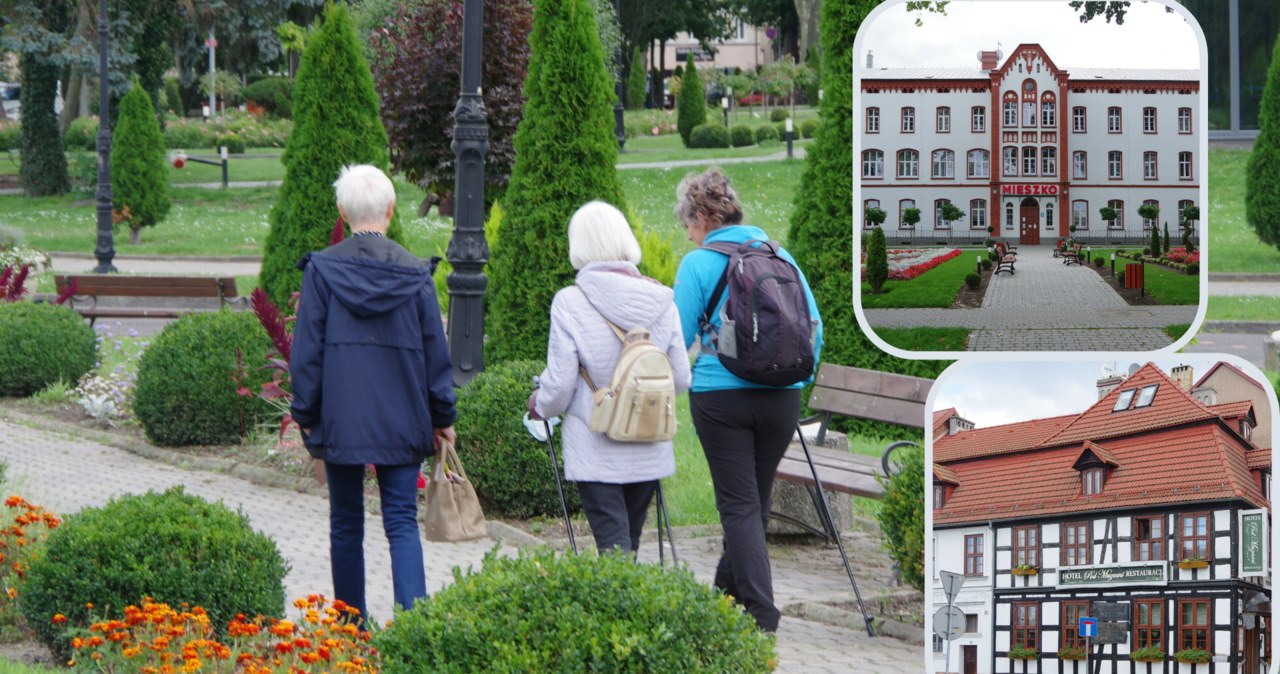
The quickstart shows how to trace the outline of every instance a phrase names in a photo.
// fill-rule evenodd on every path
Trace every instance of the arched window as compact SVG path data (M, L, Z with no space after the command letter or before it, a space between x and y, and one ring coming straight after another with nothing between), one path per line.
M1192 112L1190 107L1184 107L1178 109L1178 130L1180 134L1188 134L1192 133Z
M1086 107L1078 106L1072 109L1072 127L1073 133L1085 133L1087 129Z
M866 199L864 202L864 214L874 208L879 210L880 206L880 201L877 199ZM865 229L872 229L875 227L875 223L871 222L868 218L864 217L863 225Z
M1117 216L1116 220L1111 222L1110 227L1111 229L1124 230L1124 216L1125 218L1124 203L1122 200L1108 200L1108 206L1116 211Z
M968 151L967 160L967 176L970 178L986 178L990 177L989 154L987 151L978 149Z
M862 177L865 179L878 179L883 178L883 151L874 150L867 150L862 153Z
M1051 201L1046 203L1045 208L1045 216L1044 229L1051 231L1054 229L1054 203Z
M971 108L971 130L974 132L985 132L985 106L975 106Z
M912 107L903 107L901 110L901 133L913 133L915 129L915 109Z
M1003 148L1003 176L1018 176L1018 151L1017 147L1007 146Z
M937 178L954 178L954 152L950 150L941 149L933 151L932 158L932 177Z
M1083 151L1075 151L1073 154L1073 179L1083 179L1087 178L1087 154Z
M1144 232L1149 230L1157 225L1156 219L1146 218L1142 218ZM1156 200L1148 199L1143 201L1143 206L1154 206L1159 207L1159 202Z
M1122 124L1121 107L1108 107L1107 117L1108 121L1108 133L1122 133Z
M1014 207L1011 201L1005 205L1005 229L1012 229L1014 221Z
M1056 124L1056 104L1053 96L1051 92L1047 92L1042 96L1041 109L1041 126L1044 128L1053 128Z
M880 129L880 109L877 107L870 107L866 109L865 132L868 133L878 133Z
M1023 175L1029 176L1033 176L1037 174L1037 148L1029 146L1022 149L1023 155L1023 163L1022 165Z
M941 106L936 109L936 133L950 133L950 108L945 106Z
M909 209L916 209L916 203L914 199L901 199L899 203L899 226L903 229L910 229L914 228L915 224L906 222L906 211Z
M915 179L919 177L919 153L915 150L900 150L897 154L897 177L907 179Z
M1157 132L1157 117L1156 108L1152 107L1145 107L1143 110L1143 133L1153 134Z
M1118 151L1110 151L1108 154L1108 178L1113 179L1122 179L1122 173L1123 161L1122 152Z
M1179 179L1184 180L1190 180L1193 178L1192 169L1192 152L1180 152L1178 155Z
M935 229L949 229L951 224L943 219L943 206L951 203L950 199L938 199L934 201L935 224Z
M1154 180L1158 178L1158 172L1157 153L1153 151L1147 151L1143 153L1143 177L1147 180Z

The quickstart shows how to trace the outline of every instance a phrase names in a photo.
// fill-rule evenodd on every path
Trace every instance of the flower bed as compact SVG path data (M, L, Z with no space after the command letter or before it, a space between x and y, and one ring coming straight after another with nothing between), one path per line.
M943 263L960 255L960 251L956 249L940 248L926 248L922 249L889 249L888 254L889 273L888 280L910 280ZM866 269L866 260L864 252L861 264L861 277L865 281Z

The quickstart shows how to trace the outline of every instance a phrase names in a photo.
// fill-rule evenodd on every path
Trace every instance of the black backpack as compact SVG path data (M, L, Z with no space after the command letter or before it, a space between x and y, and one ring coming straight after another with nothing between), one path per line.
M817 323L810 314L803 283L795 266L779 256L780 244L776 241L751 240L743 243L713 242L701 246L727 255L729 260L725 273L712 293L710 301L700 320L700 331L711 334L714 351L728 371L749 382L773 386L786 386L808 379L814 371L815 362L813 350ZM720 312L722 326L717 330L710 322L710 317L726 288L729 295Z

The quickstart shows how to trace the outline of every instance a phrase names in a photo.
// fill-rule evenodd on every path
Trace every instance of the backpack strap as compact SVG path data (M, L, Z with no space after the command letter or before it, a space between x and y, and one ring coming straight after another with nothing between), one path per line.
M580 286L575 283L576 287L590 306L595 310L625 346L627 342L626 333L618 326L604 316L585 293ZM597 391L597 387L583 366L580 363L579 370L580 374L586 382L593 393Z
M709 303L699 319L699 327L700 333L710 334L712 341L711 347L702 347L702 353L716 353L716 342L718 338L718 331L711 325L710 320L714 310L719 304L727 287L729 272L728 264L724 272L718 281L710 296ZM776 241L770 240L749 239L741 243L723 242L714 242L701 244L700 248L716 251L727 256L732 260L733 255L753 249L765 248L770 250L776 255L781 245Z

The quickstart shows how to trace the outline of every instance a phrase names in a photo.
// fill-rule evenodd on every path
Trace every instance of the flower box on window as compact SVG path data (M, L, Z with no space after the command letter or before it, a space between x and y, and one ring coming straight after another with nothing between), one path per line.
M1037 575L1039 571L1038 567L1027 564L1019 564L1011 569L1011 574L1017 576L1026 576Z
M1065 646L1060 648L1057 654L1059 659L1066 660L1084 660L1086 657L1086 651L1084 647L1078 646Z
M1173 656L1179 663L1186 664L1199 664L1211 662L1213 654L1205 650L1191 648L1193 649L1183 649L1174 653Z
M1130 659L1136 662L1161 662L1165 659L1166 655L1162 647L1158 645L1156 646L1148 646L1131 651L1129 655Z
M1193 557L1188 557L1178 562L1177 566L1181 569L1193 569L1208 568L1209 562L1203 558Z
M1020 644L1016 644L1007 652L1007 657L1012 660L1030 660L1038 658L1039 654L1037 650Z

